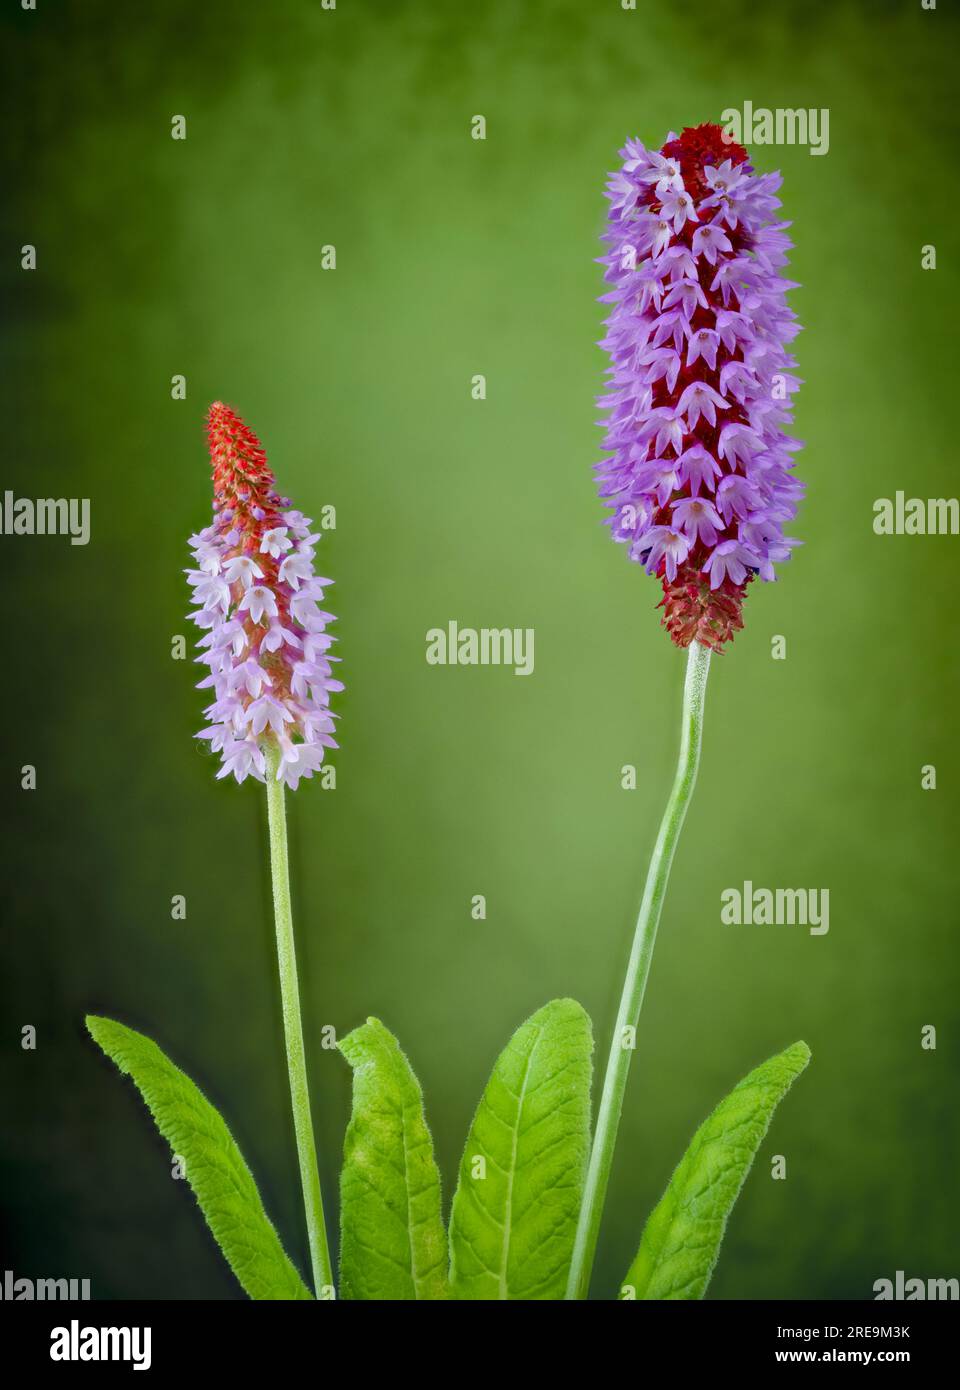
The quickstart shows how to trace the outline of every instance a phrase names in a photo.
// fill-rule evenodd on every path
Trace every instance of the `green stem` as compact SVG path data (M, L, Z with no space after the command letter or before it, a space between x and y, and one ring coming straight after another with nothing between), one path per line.
M566 1292L567 1299L584 1299L587 1294L633 1050L633 1045L673 857L697 777L710 649L694 642L689 645L683 700L681 743L676 774L649 867L607 1065Z
M271 866L283 1021L288 1073L304 1204L316 1297L320 1298L333 1288L333 1276L327 1239L309 1098L290 895L284 791L283 781L278 781L279 750L267 752L266 778Z

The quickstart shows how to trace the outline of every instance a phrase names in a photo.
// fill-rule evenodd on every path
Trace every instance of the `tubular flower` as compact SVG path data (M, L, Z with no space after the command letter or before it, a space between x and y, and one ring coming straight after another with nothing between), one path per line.
M328 695L344 687L333 676L329 648L335 639L325 630L334 617L317 606L331 580L313 575L314 545L321 537L311 533L311 522L279 495L260 440L229 407L217 401L208 410L207 433L213 473L213 522L189 540L196 568L187 571L196 610L189 615L202 631L197 660L211 669L198 688L211 688L215 699L205 712L210 725L197 735L223 756L218 778L232 774L240 783L249 775L265 780L267 748L279 750L278 778L295 790L301 777L310 777L322 765L325 749L337 747Z
M787 559L797 541L783 536L782 524L793 518L804 487L793 475L793 453L802 446L782 430L792 419L789 400L800 384L788 346L800 328L783 295L796 285L782 277L790 243L784 222L777 221L779 173L756 175L743 148L725 137L719 125L705 124L670 136L658 153L630 140L620 153L624 164L608 181L609 214L602 262L610 289L601 299L612 306L601 345L611 356L606 395L600 398L608 457L597 466L600 496L614 509L607 523L632 558L663 581L662 622L678 647L694 640L719 651L741 626L745 589L754 576L774 580L774 564Z

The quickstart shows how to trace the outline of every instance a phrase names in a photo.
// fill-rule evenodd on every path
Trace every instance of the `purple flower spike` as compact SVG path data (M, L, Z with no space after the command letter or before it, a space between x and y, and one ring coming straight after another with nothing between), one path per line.
M782 525L793 518L804 487L794 476L792 454L802 446L783 432L792 419L789 397L800 387L788 346L800 328L783 296L794 285L781 274L791 244L778 217L780 174L756 175L743 148L728 139L718 125L706 124L670 136L659 153L631 140L620 153L624 163L608 184L609 211L605 279L613 287L602 299L613 306L602 345L612 357L607 392L599 403L605 414L604 448L613 452L597 466L600 496L614 511L608 522L617 541L628 544L630 557L663 581L663 624L678 647L696 641L718 651L742 626L742 602L751 579L774 580L774 565L787 559L797 541L783 536Z

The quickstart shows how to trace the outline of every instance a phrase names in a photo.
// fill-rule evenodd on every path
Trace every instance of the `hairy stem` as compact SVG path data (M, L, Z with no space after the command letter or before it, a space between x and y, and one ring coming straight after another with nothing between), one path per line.
M308 1087L290 894L287 844L284 783L277 780L279 751L268 751L266 781L272 882L286 1055L304 1205L316 1298L327 1297L333 1288L332 1270L325 1226Z
M683 698L681 741L677 770L649 867L606 1069L566 1293L567 1299L583 1299L587 1294L624 1099L634 1041L672 861L697 776L702 732L705 693L710 659L710 649L693 641L689 647Z

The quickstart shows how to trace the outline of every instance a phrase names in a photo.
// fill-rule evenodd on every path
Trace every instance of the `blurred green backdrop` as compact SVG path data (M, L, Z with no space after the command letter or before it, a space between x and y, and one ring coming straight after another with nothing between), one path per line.
M90 1276L95 1297L240 1297L140 1103L82 1033L82 1013L100 1010L150 1032L228 1116L288 1245L306 1268L283 1060L264 855L262 789L221 783L191 734L201 726L195 667L170 659L172 636L187 633L186 538L210 513L202 413L219 396L237 407L264 440L281 485L309 515L334 504L338 527L322 541L345 678L336 792L306 784L291 802L296 905L317 1126L330 1211L350 1094L347 1066L319 1041L375 1012L398 1034L422 1080L447 1192L485 1075L515 1025L552 995L573 994L587 1006L605 1052L643 874L673 770L683 659L657 626L657 587L608 540L591 482L601 374L598 247L604 178L628 134L653 142L735 105L830 108L830 151L755 148L758 168L782 167L799 316L801 471L810 489L795 530L806 541L777 585L753 588L742 633L711 675L703 765L656 951L593 1290L614 1297L647 1215L698 1120L748 1068L800 1036L815 1060L779 1115L733 1218L711 1297L866 1298L881 1275L957 1275L957 538L876 538L870 525L877 496L957 494L952 330L958 292L956 14L908 0L818 4L600 0L293 3L75 0L3 13L4 129L9 155L2 262L6 440L1 479L17 496L89 496L92 542L2 536L5 641L1 1261L18 1274ZM536 628L536 674L426 666L423 635L448 621ZM743 883L830 889L831 932L720 926L720 892ZM771 1154L787 1155L788 1181L770 1180ZM38 766L38 790L19 790L22 764ZM37 271L20 270L22 244L38 246ZM170 920L171 895L187 896L187 921ZM920 1049L922 1025L937 1025L938 1050ZM936 765L938 789L921 791L921 765ZM623 764L637 764L638 789L620 789ZM488 400L471 400L473 374L487 376ZM20 1049L24 1024L38 1027L37 1051ZM475 893L488 897L487 921L470 918ZM787 660L771 660L772 635L787 637ZM938 270L919 265L926 243L937 245ZM183 373L188 396L171 400L170 376ZM486 141L469 138L474 114L487 119ZM187 140L170 139L175 114L187 117ZM337 269L321 270L321 247L334 244Z

